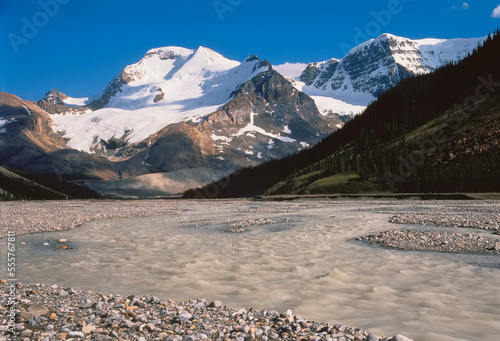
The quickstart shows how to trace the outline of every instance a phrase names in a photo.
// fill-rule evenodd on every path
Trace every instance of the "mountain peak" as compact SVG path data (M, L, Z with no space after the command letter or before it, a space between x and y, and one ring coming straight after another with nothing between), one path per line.
M245 62L249 62L257 60L259 60L259 57L256 55L252 55L254 54L250 55L243 61Z
M203 46L199 46L197 50L198 51L196 52L201 51L207 54L213 53L217 53L215 51L207 47Z
M388 33L384 33L375 39L384 39L401 40L408 40L408 38L398 36Z
M162 47L150 49L146 53L142 59L147 59L157 55L160 60L164 60L175 59L181 56L188 56L194 52L193 50L181 47L173 46L169 46L167 47Z
M65 94L60 92L56 89L51 89L53 90L48 91L45 95L41 100L48 102L46 103L54 104L58 104L62 105L65 103L63 102L67 97Z
M220 54L209 48L208 47L200 46L196 51L191 58L191 60L196 60L199 62L209 64L215 64L224 63L230 60Z

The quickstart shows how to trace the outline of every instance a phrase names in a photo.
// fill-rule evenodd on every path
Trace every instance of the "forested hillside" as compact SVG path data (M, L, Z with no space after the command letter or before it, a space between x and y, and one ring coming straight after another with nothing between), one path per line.
M263 194L303 194L337 192L372 192L381 191L404 192L489 192L500 190L500 144L500 40L498 31L468 57L459 62L447 65L430 74L409 78L383 94L360 115L310 149L281 160L274 160L253 168L246 168L222 180L199 189L186 192L185 197L236 197Z

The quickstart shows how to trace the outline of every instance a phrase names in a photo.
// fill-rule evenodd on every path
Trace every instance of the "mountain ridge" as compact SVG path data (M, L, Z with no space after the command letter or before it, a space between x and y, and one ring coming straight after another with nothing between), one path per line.
M379 66L360 62L362 55L355 56L356 50L370 55L374 50L378 55L370 61L394 60L391 50L377 47L383 40L387 46L393 40L395 46L401 49L400 41L412 45L411 41L405 38L384 35L353 50L346 60L336 60L329 65L317 64L318 70L309 69L310 85L276 71L267 60L251 55L241 62L233 61L204 46L193 49L172 46L149 49L138 62L127 66L97 95L79 98L71 97L55 89L50 90L37 104L44 133L25 131L26 135L39 134L31 143L38 140L48 144L46 151L36 150L39 159L33 159L34 147L19 149L6 142L4 146L12 146L10 152L0 151L0 166L5 165L11 170L23 171L26 167L33 172L48 172L64 181L84 183L99 181L115 181L109 185L93 186L107 191L104 195L113 196L112 185L119 191L124 191L121 180L150 174L194 170L199 168L201 172L191 172L211 181L214 176L279 158L311 147L327 135L341 127L357 113L364 109L364 105L353 105L333 97L329 97L314 87L318 79L325 79L325 84L331 84L336 71L343 68L346 75L357 68L361 76L356 82L368 85L366 75L381 83L381 87L389 87L412 75L404 70L394 76L373 74L373 70L382 70ZM367 97L368 92L357 92L350 89L345 94ZM315 95L303 89L318 91ZM297 65L290 69L297 72Z
M341 59L331 59L322 62L310 63L299 78L304 84L300 89L310 95L321 95L333 97L354 105L367 105L382 93L408 77L431 72L441 65L461 59L466 56L475 48L487 38L485 37L479 38L433 39L433 38L414 40L385 33L376 38L365 42L353 48ZM368 64L368 68L362 66Z

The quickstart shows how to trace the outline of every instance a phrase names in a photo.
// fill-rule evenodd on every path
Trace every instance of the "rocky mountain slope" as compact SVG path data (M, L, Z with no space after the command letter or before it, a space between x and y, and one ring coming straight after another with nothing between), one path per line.
M314 98L321 97L333 98L354 106L359 106L363 108L385 91L396 85L402 80L412 76L428 73L434 71L440 66L462 59L470 54L485 38L457 39L428 39L414 40L389 34L384 34L354 48L342 59L332 59L308 64L300 76L296 77L298 88ZM324 110L329 110L328 105L335 105L327 102Z

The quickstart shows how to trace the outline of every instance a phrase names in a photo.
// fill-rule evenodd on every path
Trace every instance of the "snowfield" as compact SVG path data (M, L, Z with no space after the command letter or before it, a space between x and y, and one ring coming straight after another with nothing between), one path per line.
M120 138L127 132L129 143L139 142L170 124L189 120L198 121L204 116L210 114L229 101L232 92L240 85L262 72L267 70L268 66L257 68L258 59L249 58L242 63L230 60L207 48L201 46L196 51L177 47L151 49L138 63L126 67L122 74L130 81L121 87L120 91L113 96L105 107L96 111L86 110L84 114L77 115L67 114L57 114L51 115L54 122L54 130L64 132L69 139L68 145L72 148L88 152L101 140L107 140L113 137ZM85 104L88 99L69 98L64 103L71 104ZM163 98L155 103L157 96L162 94Z

